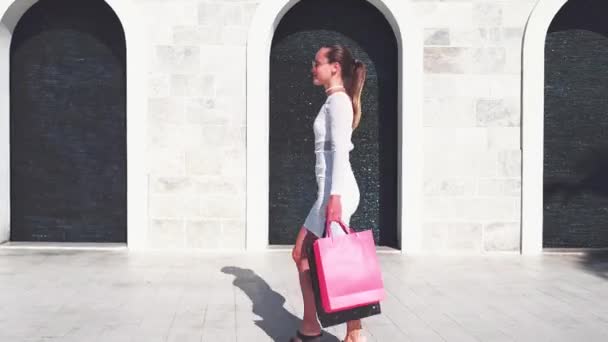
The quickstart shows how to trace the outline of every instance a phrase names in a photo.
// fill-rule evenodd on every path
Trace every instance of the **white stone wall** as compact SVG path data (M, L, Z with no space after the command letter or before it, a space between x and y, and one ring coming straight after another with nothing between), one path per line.
M245 121L246 40L250 22L258 1L135 0L136 4L146 19L150 54L148 128L149 210L148 247L155 248L245 249Z
M427 252L471 252L518 251L520 246L521 147L520 138L521 47L525 23L537 0L409 0L424 29L424 105L423 131L424 145L423 250ZM134 0L147 22L150 41L149 103L148 118L149 222L148 245L153 248L243 249L245 245L245 208L246 42L249 25L259 1L235 0Z
M424 63L425 84L424 121L424 211L423 250L442 252L469 252L518 251L520 247L521 159L520 129L521 57L524 27L537 0L512 0L504 1L478 0L430 1L414 1L413 5L420 17L425 32Z

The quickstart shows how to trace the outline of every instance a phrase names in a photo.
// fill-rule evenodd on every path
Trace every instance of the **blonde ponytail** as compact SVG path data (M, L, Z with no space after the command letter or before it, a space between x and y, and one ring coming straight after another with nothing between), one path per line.
M351 80L347 91L352 100L353 112L354 113L353 120L352 128L355 129L357 128L360 122L362 114L361 103L361 98L362 92L366 77L367 71L365 66L360 60L354 60L354 67Z

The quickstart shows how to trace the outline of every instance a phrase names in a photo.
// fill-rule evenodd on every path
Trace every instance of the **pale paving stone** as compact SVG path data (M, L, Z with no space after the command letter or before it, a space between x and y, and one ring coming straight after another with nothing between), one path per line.
M11 322L0 333L1 341L71 341L94 336L100 341L189 341L198 338L204 341L231 341L248 337L261 341L281 341L296 329L299 316L290 307L300 301L297 280L289 252L220 254L204 253L101 251L64 251L0 249L0 297L20 298L13 301L3 300L4 310L0 310L0 322ZM602 341L607 338L608 290L605 284L608 274L601 259L591 263L584 256L545 255L537 257L510 255L488 257L442 256L424 256L412 257L390 254L379 254L387 296L382 305L383 315L362 320L369 341L391 341L390 336L399 336L399 341L572 341L582 336L589 341ZM236 295L245 291L272 291L288 301L274 301L268 296L247 297L263 310L261 317L250 310L236 309ZM326 329L330 341L344 336L344 325ZM23 313L41 301L50 305L45 309L30 310L31 317ZM34 321L47 323L40 329L26 329ZM234 275L225 273L226 265L235 269Z

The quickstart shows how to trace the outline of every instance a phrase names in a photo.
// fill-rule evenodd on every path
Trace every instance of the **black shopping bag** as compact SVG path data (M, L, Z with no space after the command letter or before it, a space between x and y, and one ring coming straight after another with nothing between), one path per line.
M360 319L380 314L381 310L380 303L374 303L346 310L329 313L325 312L322 306L317 273L315 257L312 244L309 244L307 253L313 290L315 297L318 318L322 327L325 328L345 323L348 321Z

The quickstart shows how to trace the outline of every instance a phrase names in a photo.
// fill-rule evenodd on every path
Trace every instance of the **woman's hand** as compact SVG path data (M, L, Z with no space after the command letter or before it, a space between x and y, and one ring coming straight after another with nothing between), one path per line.
M327 205L326 218L329 222L337 221L341 221L342 215L341 199L340 195L330 195L329 200Z
M297 266L300 267L302 256L302 251L304 240L307 234L308 234L307 230L303 227L302 226L296 238L296 241L292 250L292 257Z

